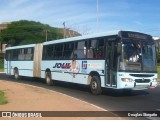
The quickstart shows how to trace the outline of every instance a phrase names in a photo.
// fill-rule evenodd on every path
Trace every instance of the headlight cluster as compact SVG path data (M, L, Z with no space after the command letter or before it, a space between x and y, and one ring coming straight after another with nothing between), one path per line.
M153 78L155 79L152 79L152 82L157 82L157 78Z
M132 82L134 80L130 78L122 78L120 79L124 82Z

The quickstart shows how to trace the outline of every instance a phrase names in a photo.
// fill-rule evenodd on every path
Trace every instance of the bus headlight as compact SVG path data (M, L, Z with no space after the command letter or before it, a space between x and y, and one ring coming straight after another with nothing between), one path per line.
M134 80L130 78L122 78L120 79L124 82L132 82Z
M155 79L152 79L152 82L157 82L157 78L153 78Z

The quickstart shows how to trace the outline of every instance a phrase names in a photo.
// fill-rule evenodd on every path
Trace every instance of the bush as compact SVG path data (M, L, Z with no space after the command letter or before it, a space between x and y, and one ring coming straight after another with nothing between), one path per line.
M160 52L158 52L157 55L157 64L160 65Z
M0 58L0 69L4 69L4 59L2 58Z
M8 103L7 99L6 98L4 95L5 93L4 92L0 90L0 105Z

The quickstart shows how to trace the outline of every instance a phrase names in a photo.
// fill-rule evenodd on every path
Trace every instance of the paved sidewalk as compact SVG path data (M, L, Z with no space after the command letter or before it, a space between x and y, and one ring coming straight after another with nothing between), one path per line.
M0 80L0 90L4 90L9 103L5 105L0 105L0 111L104 111L103 109L95 106L88 103L74 98L69 96L58 93L53 91L41 88L30 86L13 82ZM49 117L43 118L44 117L40 118L36 118L34 119L41 120L47 120L49 119L54 120L52 119L58 120L56 119L65 120L104 120L109 119L111 120L116 119L120 120L122 118L118 117L112 117L114 118L108 117L65 117L53 118ZM33 118L11 118L14 120L24 119L29 120L33 120Z

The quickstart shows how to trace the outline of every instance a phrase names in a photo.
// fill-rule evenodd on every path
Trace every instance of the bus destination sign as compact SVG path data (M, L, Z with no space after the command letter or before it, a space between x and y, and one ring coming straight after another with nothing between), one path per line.
M142 33L127 31L120 31L119 34L119 36L123 38L127 38L140 39L146 40L150 40L153 38L149 35L147 35Z

